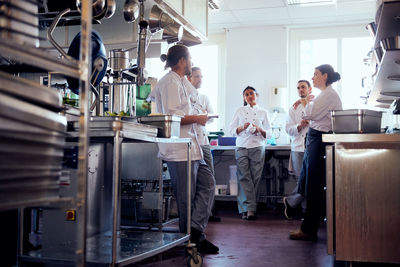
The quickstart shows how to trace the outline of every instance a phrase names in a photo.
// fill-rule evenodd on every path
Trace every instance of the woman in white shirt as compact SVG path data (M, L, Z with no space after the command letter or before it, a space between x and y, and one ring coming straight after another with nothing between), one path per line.
M306 97L306 105L303 118L310 121L309 127L306 140L306 147L301 174L301 179L302 183L299 186L299 193L305 194L306 200L306 210L304 219L299 230L290 232L289 239L300 240L317 240L317 234L320 221L324 218L326 205L324 195L324 188L326 184L325 169L325 146L322 142L322 134L328 133L332 130L331 117L331 110L342 110L342 104L337 92L332 88L332 84L340 79L340 74L335 72L331 65L325 64L315 68L313 79L313 87L320 89L321 93L315 98L311 95Z
M239 189L237 200L238 204L239 213L242 214L242 219L255 220L255 213L257 205L257 191L263 170L265 155L265 141L267 137L267 132L270 128L267 111L258 106L256 102L258 94L253 87L249 86L243 90L244 106L237 109L230 127L230 132L233 136L237 136L236 145L237 146L235 155L237 164L237 173Z

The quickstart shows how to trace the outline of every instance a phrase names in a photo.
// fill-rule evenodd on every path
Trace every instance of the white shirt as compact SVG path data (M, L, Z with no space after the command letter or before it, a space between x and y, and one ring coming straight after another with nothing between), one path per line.
M191 98L193 105L194 114L203 114L205 113L212 114L214 113L210 102L207 96L203 94L199 94L196 89L194 90L196 90ZM205 126L197 123L194 125L197 136L198 141L200 145L208 145L209 143L208 137L208 133ZM210 119L206 122L208 123L212 122L213 119Z
M181 78L177 73L170 71L156 84L155 88L151 93L150 97L156 100L156 108L158 113L182 116L193 114L192 104L190 99L191 91L193 87L188 80L184 77ZM165 144L159 143L159 155L163 160L170 161L187 161L187 144ZM192 140L191 146L192 160L198 160L202 159L202 154L200 146L198 142L196 133L194 128L194 124L189 124L180 126L180 138L191 138Z
M309 127L316 130L320 131L327 132L332 130L331 114L330 110L342 110L342 103L336 91L335 91L330 84L325 90L321 90L321 93L311 102L306 105L305 110L305 114L302 119L310 120Z
M293 106L289 109L289 113L286 122L285 129L291 140L291 149L292 151L303 152L305 151L305 138L309 127L308 126L301 129L300 132L296 129L300 124L301 121L304 114L305 107L301 104L296 108L295 110Z
M254 108L249 105L245 105L247 106L240 107L235 113L232 121L229 128L229 132L234 136L237 136L236 142L236 146L239 147L251 148L265 145L265 139L261 133L254 134L249 131L250 125L249 128L243 131L238 134L236 131L238 127L243 126L246 122L253 123L267 131L266 137L270 136L269 130L271 129L268 117L268 112L264 109L255 104Z

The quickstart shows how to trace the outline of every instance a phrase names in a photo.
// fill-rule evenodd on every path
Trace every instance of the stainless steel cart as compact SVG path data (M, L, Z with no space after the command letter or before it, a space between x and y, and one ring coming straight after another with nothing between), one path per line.
M90 140L88 160L88 195L87 238L86 244L87 248L86 259L87 264L122 266L136 262L160 253L189 240L190 234L190 211L188 218L188 233L168 233L160 231L145 231L125 229L120 229L119 215L121 195L120 191L122 144L135 142L160 143L187 143L187 155L188 163L191 163L191 138L158 138L151 132L154 127L123 120L119 117L92 117L89 123L89 132ZM52 241L50 246L44 247L40 250L31 252L24 256L24 261L39 261L47 263L68 263L73 255L74 249L65 249L66 242L74 248L74 238L65 239L56 237ZM191 164L188 164L188 201L190 210L190 184ZM69 141L73 142L77 137L77 132L72 132ZM51 233L52 237L58 233ZM188 252L192 252L191 245Z

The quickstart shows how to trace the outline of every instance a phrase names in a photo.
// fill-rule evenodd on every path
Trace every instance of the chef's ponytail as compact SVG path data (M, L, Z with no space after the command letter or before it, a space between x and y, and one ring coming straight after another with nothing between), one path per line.
M317 69L321 72L322 75L326 73L327 75L326 86L328 86L335 82L340 80L341 78L340 74L337 72L335 72L332 66L328 64L324 64L314 68Z
M187 58L190 54L188 49L186 46L179 44L178 44L169 48L167 55L163 54L160 57L160 58L162 62L166 62L165 67L165 69L174 67L174 66L178 64L179 60L183 57L183 58Z

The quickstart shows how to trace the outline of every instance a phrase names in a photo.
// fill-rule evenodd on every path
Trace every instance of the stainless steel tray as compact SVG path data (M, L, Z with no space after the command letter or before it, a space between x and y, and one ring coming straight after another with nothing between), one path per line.
M137 122L135 118L131 118L111 117L91 117L89 123L89 128L90 132L99 132L122 131L126 133L133 133L145 135L153 137L156 137L158 131L157 127L141 124ZM73 127L75 130L79 129L79 121L73 123Z
M4 0L0 2L0 36L2 39L6 39L15 43L24 44L37 47L39 46L39 19L37 15L38 11L38 4L33 2L28 1L16 0Z
M180 135L180 127L181 117L173 115L158 115L156 116L145 116L137 117L138 122L145 124L156 126L159 129L158 134L159 137L164 137L168 138L173 137L179 137Z
M332 128L334 133L380 133L381 129L381 124L382 112L378 111L363 109L351 109L347 110L335 110L331 111L332 119Z
M32 81L22 78L16 77L12 75L6 73L0 72L0 91L7 94L18 98L41 106L52 110L59 111L63 109L62 102L62 98L55 89L47 87L42 86Z

